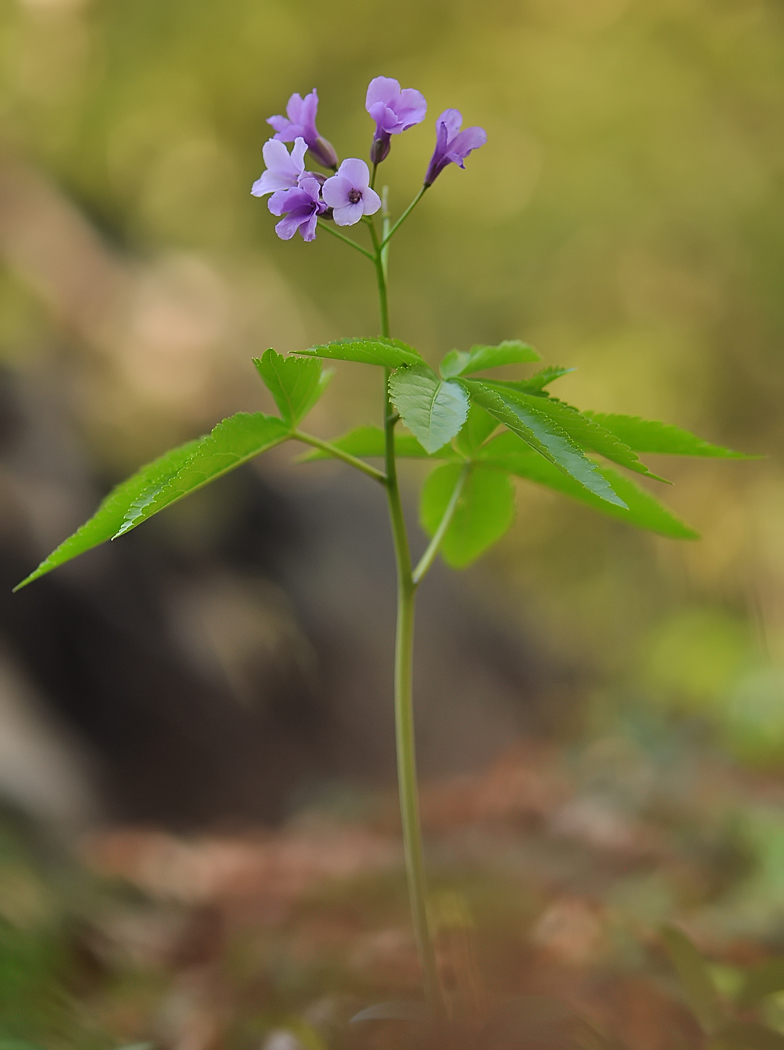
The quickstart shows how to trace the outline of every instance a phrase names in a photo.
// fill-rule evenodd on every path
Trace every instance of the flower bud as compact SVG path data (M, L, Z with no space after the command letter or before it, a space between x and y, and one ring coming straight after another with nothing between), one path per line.
M391 145L391 134L382 132L374 138L370 152L370 159L372 164L376 165L382 162L389 154Z
M333 169L337 169L338 163L338 157L334 148L330 142L319 135L314 145L309 143L309 147L314 156L322 166Z

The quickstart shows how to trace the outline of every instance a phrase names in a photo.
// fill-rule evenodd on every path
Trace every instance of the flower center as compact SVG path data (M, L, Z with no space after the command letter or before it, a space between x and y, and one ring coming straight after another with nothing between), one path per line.
M359 203L362 199L362 195L361 191L355 188L351 188L348 193L348 200L350 204L354 204Z

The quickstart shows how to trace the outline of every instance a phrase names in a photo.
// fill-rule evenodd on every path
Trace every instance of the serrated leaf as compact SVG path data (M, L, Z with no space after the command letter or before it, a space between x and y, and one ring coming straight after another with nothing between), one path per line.
M200 438L171 450L143 467L132 476L115 487L104 499L93 516L73 534L65 540L28 576L13 589L16 591L81 554L111 539L122 525L125 516L129 509L144 492L158 487L176 474L205 438Z
M640 474L661 481L665 480L650 471L639 459L635 452L615 435L600 424L593 418L565 402L555 398L542 398L520 390L517 384L500 382L487 381L487 386L504 391L510 391L525 402L554 421L581 448L598 453L626 468Z
M546 366L527 379L516 382L515 385L525 392L540 395L549 396L544 388L557 379L574 371L576 368L559 366Z
M350 1018L350 1023L359 1023L369 1021L388 1020L405 1021L419 1023L429 1023L434 1020L433 1012L426 1004L418 1001L410 1001L404 1000L378 1003L364 1009Z
M704 1031L709 1034L715 1031L722 1021L722 1017L717 990L706 961L688 937L680 929L668 925L661 927L661 933L671 960L677 973L684 998Z
M391 375L389 381L390 397L404 424L415 436L427 452L432 454L441 448L457 434L467 418L469 404L466 393L459 383L449 380L441 380L425 363L414 367L402 368Z
M444 379L452 378L510 364L535 362L541 360L540 356L531 346L518 340L507 340L495 346L476 344L468 351L453 350L446 354L441 363L440 372Z
M586 412L586 415L614 434L636 452L720 458L753 459L760 457L745 454L712 444L681 428L656 421L645 420L635 416Z
M753 1022L734 1020L722 1027L709 1041L707 1045L707 1050L784 1050L784 1035L761 1024Z
M473 401L478 403L538 453L586 489L608 503L625 508L625 504L595 464L588 460L580 449L561 427L535 406L514 392L499 390L482 381L472 380L462 380Z
M498 421L478 404L471 404L466 422L457 436L457 446L462 453L469 458L473 458L483 444L498 427Z
M284 420L293 426L298 424L320 397L331 377L331 372L323 372L320 359L292 356L284 357L272 349L268 349L261 358L254 358L253 362L263 381L270 391Z
M744 983L738 995L738 1007L745 1008L751 1006L767 996L775 993L784 990L784 959L779 958L768 961L748 971L745 975Z
M395 369L403 365L421 365L423 360L420 354L406 343L394 339L374 338L372 339L353 339L341 340L313 347L303 351L296 351L297 355L365 363Z
M453 568L464 568L476 559L508 530L514 519L514 487L509 478L502 473L474 466L465 481L457 507L440 549L443 559ZM439 466L426 479L420 498L420 521L425 531L431 536L437 531L465 465L456 463Z
M175 475L154 489L147 488L130 506L115 536L123 535L155 514L254 457L287 439L290 435L290 427L280 419L260 413L237 413L218 424L208 436L200 441L192 454Z
M360 458L383 458L385 454L385 437L383 429L372 426L362 426L353 429L343 436L332 440L330 444L343 451ZM395 432L395 453L397 458L431 458L414 435ZM316 449L299 458L299 462L307 462L332 458L327 451ZM445 446L434 455L438 458L454 458L456 453L450 448Z
M698 534L683 523L667 508L647 492L626 477L611 468L597 468L626 504L625 508L606 502L584 488L534 451L510 431L495 436L481 451L480 458L482 463L542 485L578 500L599 511L636 527L675 539L698 539Z

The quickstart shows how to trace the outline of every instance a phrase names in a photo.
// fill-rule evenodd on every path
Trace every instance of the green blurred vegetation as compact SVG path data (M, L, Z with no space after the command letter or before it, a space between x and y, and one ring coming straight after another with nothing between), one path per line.
M705 538L688 546L634 534L531 487L521 491L518 527L471 579L481 600L501 601L557 660L579 664L595 684L588 706L591 724L610 726L640 704L665 721L694 720L742 761L776 765L784 755L784 479L782 472L784 161L784 9L775 0L488 0L484 3L400 0L391 10L345 0L328 7L304 0L4 0L0 6L0 137L4 159L43 179L103 238L106 252L131 272L142 312L104 338L64 310L48 275L5 237L0 285L0 356L33 375L66 375L72 412L98 462L116 472L159 451L174 430L187 436L219 414L263 399L250 385L249 357L271 342L284 352L316 339L376 331L372 274L366 264L324 236L313 245L279 243L264 204L250 197L270 113L282 112L290 92L319 88L321 129L343 155L366 155L371 128L363 103L368 80L381 73L423 90L431 106L426 123L397 139L383 170L398 212L417 189L432 148L433 119L447 105L488 129L488 146L445 173L394 244L391 267L393 329L432 358L450 348L520 336L535 344L547 362L578 366L559 386L565 397L587 408L636 412L687 426L712 440L771 457L753 464L680 463L667 499ZM325 433L376 420L362 401L376 381L359 370L341 369L319 421ZM197 328L155 312L161 288L171 293ZM59 246L71 265L66 234Z

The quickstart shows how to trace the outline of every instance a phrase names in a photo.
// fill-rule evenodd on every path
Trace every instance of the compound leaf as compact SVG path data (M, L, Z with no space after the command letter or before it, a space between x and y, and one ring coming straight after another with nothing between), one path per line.
M382 428L371 426L360 426L333 440L329 443L343 451L360 458L385 457L385 436ZM398 458L429 458L429 455L414 435L395 432L395 453ZM306 462L331 458L329 453L318 448L300 457L299 462ZM452 449L446 446L434 454L439 458L450 458L455 455Z
M440 370L442 377L446 379L469 374L504 365L535 362L541 360L540 355L529 345L518 340L507 340L495 346L485 345L473 345L469 351L453 350L446 354L441 363Z
M669 454L689 456L743 459L759 458L712 444L681 428L656 421L645 420L634 416L585 412L587 416L614 434L623 442L636 452Z
M666 507L627 477L610 468L596 468L624 501L625 507L611 504L595 495L534 451L511 432L504 432L492 439L480 452L479 461L488 466L510 473L542 485L578 500L593 508L636 527L675 539L698 539L698 534L683 523Z
M456 435L467 418L469 403L465 390L456 382L449 380L441 380L425 363L399 370L390 377L389 384L390 397L406 427L413 433L428 453L433 453L440 449Z
M469 458L473 458L481 446L498 427L498 421L478 404L473 403L470 407L466 422L457 437L457 446L461 452Z
M296 351L299 355L372 364L392 369L405 365L421 365L423 360L417 351L404 342L389 338L375 338L371 339L345 339L313 347L303 351Z
M321 363L319 359L293 356L284 357L272 349L268 349L261 358L254 358L253 362L263 381L270 391L284 420L293 427L308 413L323 392L333 373L323 372Z
M474 466L467 477L452 521L444 536L440 551L445 561L454 568L463 568L475 560L507 531L514 518L514 487L510 479L503 473ZM431 536L435 533L443 517L462 472L466 468L457 462L438 466L426 480L422 490L420 504L420 521L425 531Z
M668 925L661 928L661 933L672 962L678 975L684 997L705 1033L714 1032L722 1020L717 991L708 966L704 958L686 935L677 928Z
M61 565L112 538L121 527L125 516L129 509L144 492L157 488L175 475L196 449L206 439L202 438L190 442L171 450L142 468L132 476L115 487L104 499L93 516L73 534L65 540L28 576L14 590L16 591Z
M202 439L178 471L156 487L147 487L130 505L115 536L123 535L153 515L259 454L286 440L290 434L290 428L281 419L260 413L237 413L218 424L206 438Z
M625 508L626 505L594 463L587 459L579 447L559 425L540 410L540 404L546 404L545 399L526 399L516 392L477 380L462 380L474 402L479 404L538 453L587 490L606 502Z

